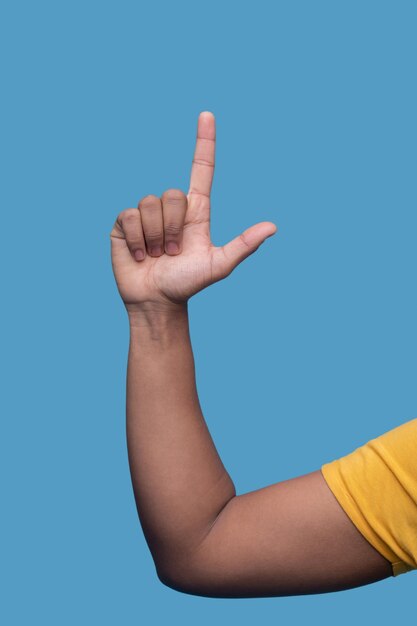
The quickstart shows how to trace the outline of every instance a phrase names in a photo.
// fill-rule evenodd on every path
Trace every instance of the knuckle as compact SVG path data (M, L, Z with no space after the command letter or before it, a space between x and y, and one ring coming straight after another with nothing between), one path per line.
M185 201L186 200L186 196L184 192L182 190L173 188L174 189L169 189L165 191L162 195L162 200L166 202L167 201L171 202L172 203L181 203Z
M240 239L241 241L247 249L251 249L252 246L248 242L244 233L243 232L240 236Z
M110 236L119 236L124 237L124 231L121 222L119 221L119 217L117 217L110 233Z
M152 231L147 231L145 234L147 240L153 242L162 240L163 236L163 233L160 231L156 231L150 230Z
M128 245L131 249L135 249L138 248L143 247L143 242L140 238L136 237L126 237L126 242L127 240Z
M138 213L137 209L127 209L121 213L119 217L120 217L120 221L123 225L135 223L138 219Z
M201 158L194 158L192 162L198 165L203 165L214 168L214 161L209 159Z
M172 237L177 237L181 234L182 229L181 225L176 224L172 223L169 223L165 225L165 232L166 234L171 236Z
M138 205L140 209L146 208L144 209L151 208L157 208L159 204L159 199L156 195L152 194L148 194L141 199Z

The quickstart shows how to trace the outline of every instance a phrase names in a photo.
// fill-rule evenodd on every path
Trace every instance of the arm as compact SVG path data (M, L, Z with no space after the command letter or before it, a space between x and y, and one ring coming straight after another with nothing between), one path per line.
M189 333L187 309L150 316L130 315L130 342L127 389L127 427L129 456L133 486L140 520L161 581L177 590L193 594L221 597L253 597L320 593L345 589L374 582L392 575L391 566L362 536L341 508L319 471L285 481L237 497L233 483L217 453L200 408L195 381L194 363Z
M209 232L210 193L214 163L214 117L203 113L199 119L197 140L188 196L176 189L164 193L161 199L148 195L139 204L139 209L129 209L118 216L111 234L113 267L119 291L127 308L130 325L130 339L127 386L127 431L130 468L139 517L160 578L166 584L183 592L220 597L241 597L300 594L339 590L373 582L391 575L391 566L362 536L338 504L319 471L237 496L233 483L220 459L203 418L196 389L194 365L188 322L187 300L203 288L229 275L236 265L255 251L266 238L277 230L269 221L254 225L228 244L217 248L211 242ZM176 252L169 244L174 241L180 247ZM153 251L157 243L162 246L161 252ZM136 253L145 250L144 258Z
M132 480L139 515L144 533L161 578L178 569L205 537L219 512L235 494L234 485L217 452L202 414L196 388L194 362L189 333L187 305L178 310L149 315L135 313L130 316L130 341L127 383L127 427L128 449Z

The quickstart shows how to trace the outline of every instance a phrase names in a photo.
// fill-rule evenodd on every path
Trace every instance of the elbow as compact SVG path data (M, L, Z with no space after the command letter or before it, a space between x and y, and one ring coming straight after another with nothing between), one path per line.
M201 593L195 581L193 581L193 575L191 571L186 572L182 568L181 570L174 568L169 569L157 567L156 571L159 581L165 586L179 592L194 595L205 595Z
M213 585L213 581L208 580L204 573L204 568L201 568L196 564L189 563L186 565L166 567L161 566L156 568L156 572L159 580L163 585L182 593L190 595L216 598L223 597L221 589L218 589L218 585Z
M165 586L180 592L196 595L200 595L198 589L197 580L201 585L201 568L195 551L190 551L182 544L166 549L152 552L156 575L160 582Z
M161 553L155 562L157 575L160 582L164 585L176 591L191 595L214 598L233 597L233 584L228 584L227 577L222 571L221 560L219 553L219 545L218 536L213 537L213 528L228 507L225 505L216 517L209 530L197 546L185 552L182 558L178 556L181 551L180 546L176 547L175 553L171 553L168 558L167 552L161 561Z
M174 588L174 578L166 573L165 571L161 569L157 566L156 569L156 573L159 580L163 585L168 587L170 588Z
M220 577L207 575L199 569L190 568L187 572L186 570L168 572L163 570L157 570L158 579L164 585L174 590L185 594L210 598L235 598L246 597L246 595L241 593L235 589L233 584L225 584Z

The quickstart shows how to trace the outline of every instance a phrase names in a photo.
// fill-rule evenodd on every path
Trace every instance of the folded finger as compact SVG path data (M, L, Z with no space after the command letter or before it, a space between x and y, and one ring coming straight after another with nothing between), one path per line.
M163 254L164 238L163 220L161 199L154 195L148 195L141 200L139 204L139 209L142 222L142 226L148 252L152 256L159 256Z
M142 230L141 217L138 209L131 208L125 210L118 216L117 221L121 231L124 235L127 246L132 255L138 262L145 258L145 243Z
M165 191L161 198L163 214L165 250L168 254L178 254L181 250L183 230L187 208L187 197L181 190L175 189Z

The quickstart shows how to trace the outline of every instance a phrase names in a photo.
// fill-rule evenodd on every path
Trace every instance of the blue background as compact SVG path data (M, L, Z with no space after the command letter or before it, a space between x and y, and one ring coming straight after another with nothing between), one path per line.
M198 112L211 109L217 118L217 162L213 189L212 238L220 246L257 221L272 220L280 229L225 280L196 295L189 303L200 401L218 450L240 493L312 471L416 415L417 332L416 91L416 2L341 2L3 2L0 17L2 72L2 222L2 337L3 383L1 451L2 478L1 621L5 624L229 624L312 623L350 625L354 622L388 624L410 618L414 609L415 572L356 589L331 594L260 599L210 599L181 594L159 583L137 519L127 463L124 417L128 324L111 272L109 232L118 213L146 195L177 186L187 191Z

